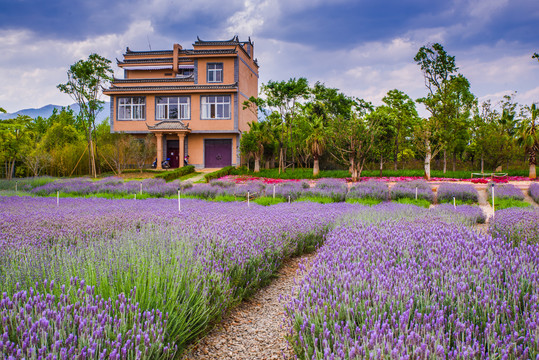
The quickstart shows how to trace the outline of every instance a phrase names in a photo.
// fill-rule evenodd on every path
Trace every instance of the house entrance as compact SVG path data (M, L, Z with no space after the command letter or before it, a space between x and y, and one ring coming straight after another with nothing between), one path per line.
M169 163L171 168L178 168L180 163L179 154L179 150L178 141L167 141L167 149L166 158L170 158Z

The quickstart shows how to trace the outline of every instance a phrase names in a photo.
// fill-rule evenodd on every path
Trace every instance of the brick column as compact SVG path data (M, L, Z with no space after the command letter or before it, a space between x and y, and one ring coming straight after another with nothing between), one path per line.
M184 155L185 157L184 151L184 147L185 133L178 133L179 141L179 167L183 167L184 165Z
M162 134L158 133L155 133L156 137L157 141L156 140L157 146L157 169L162 169L162 165L161 164L163 160L163 151Z

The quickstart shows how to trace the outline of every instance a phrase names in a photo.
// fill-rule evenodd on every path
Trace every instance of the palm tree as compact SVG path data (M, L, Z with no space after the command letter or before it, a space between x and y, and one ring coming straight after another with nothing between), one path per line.
M317 176L319 173L319 158L322 154L326 143L326 129L324 125L323 118L322 116L313 116L311 122L309 122L310 132L306 140L308 148L310 148L311 153L313 157L313 176Z
M539 151L539 135L537 132L537 125L536 123L539 111L535 103L528 107L526 107L531 116L529 118L525 118L522 122L519 131L518 144L524 147L527 153L529 162L529 179L536 179L536 168L537 154Z

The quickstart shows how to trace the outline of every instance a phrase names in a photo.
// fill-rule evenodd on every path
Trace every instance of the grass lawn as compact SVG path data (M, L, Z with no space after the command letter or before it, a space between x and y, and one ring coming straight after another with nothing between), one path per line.
M384 201L379 199L367 198L350 198L346 200L347 203L358 204L370 206L379 204Z
M237 168L230 173L233 175L248 175L268 178L285 179L313 179L312 169L306 169L298 168L293 170L289 169L279 175L278 169L263 169L259 172L248 171L244 168ZM423 170L409 170L384 170L382 174L385 177L421 177L425 174ZM448 171L444 174L442 170L432 170L431 177L450 178L469 179L472 171ZM345 170L322 170L317 178L344 178L351 177L349 171ZM528 170L510 170L506 172L511 176L528 176ZM379 170L364 170L361 177L379 177Z
M495 201L494 206L495 204L495 210L499 210L503 209L516 207L523 208L527 207L532 206L532 205L524 201L514 199L510 198L496 198ZM492 206L492 200L490 199L488 200L491 206Z
M405 198L401 198L397 200L392 200L395 202L403 204L408 204L415 205L420 207L429 208L431 204L430 202L424 199L415 199Z

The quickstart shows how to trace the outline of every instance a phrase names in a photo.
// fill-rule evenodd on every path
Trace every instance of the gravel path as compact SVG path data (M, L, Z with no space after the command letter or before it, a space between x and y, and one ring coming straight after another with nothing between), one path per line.
M283 327L284 313L283 309L285 296L291 294L302 279L303 275L298 274L298 267L300 263L308 264L314 259L316 252L296 258L286 260L284 264L278 273L279 277L268 286L260 290L249 299L243 302L237 307L190 351L184 356L182 360L211 359L232 359L236 360L251 359L262 359L266 360L289 358L293 355L284 336L286 331Z

